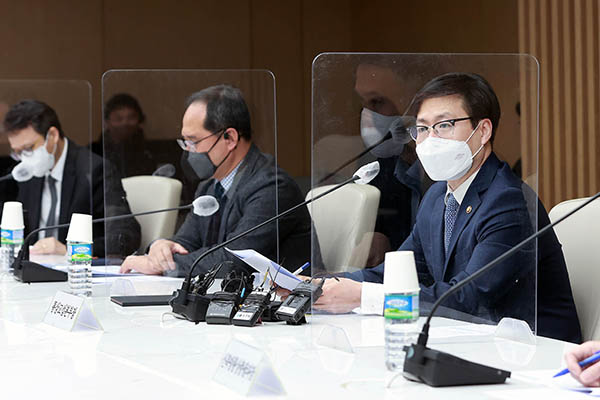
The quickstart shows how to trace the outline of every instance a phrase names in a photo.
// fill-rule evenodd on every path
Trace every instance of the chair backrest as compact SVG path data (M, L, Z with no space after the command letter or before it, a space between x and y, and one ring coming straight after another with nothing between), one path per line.
M179 206L182 187L182 183L175 179L157 176L134 176L122 179L122 184L127 195L127 199L132 212L135 213ZM170 212L160 213L138 217L136 217L141 227L141 244L140 249L145 249L154 240L158 238L166 238L170 237L174 234L178 212L172 211Z
M555 231L562 246L566 262L575 303L582 330L583 340L600 339L600 328L599 324L600 312L600 247L598 243L600 236L600 202L595 201L554 227ZM550 219L553 223L588 199L586 198L565 201L553 207L549 214Z
M355 269L363 268L367 260L376 219L380 193L376 187L369 185L348 184L343 187L315 201L308 206L314 223L320 247L323 262L326 269L331 272L337 272ZM307 194L306 199L319 195L333 187L328 185L313 189Z

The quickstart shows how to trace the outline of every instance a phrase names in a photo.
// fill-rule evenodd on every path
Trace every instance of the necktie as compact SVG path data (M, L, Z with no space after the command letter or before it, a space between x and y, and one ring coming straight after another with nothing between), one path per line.
M447 196L444 219L445 225L445 233L444 240L445 252L447 253L454 225L456 220L459 204L451 193Z
M221 183L217 181L215 185L215 197L220 204L225 190Z
M57 196L56 183L56 179L49 175L47 178L47 182L50 190L51 200L51 205L46 221L46 226L56 225L56 214ZM46 237L57 237L57 229L47 231Z

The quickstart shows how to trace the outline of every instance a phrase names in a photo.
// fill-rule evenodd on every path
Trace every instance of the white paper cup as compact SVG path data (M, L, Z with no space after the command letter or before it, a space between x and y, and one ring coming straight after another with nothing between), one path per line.
M66 240L69 241L76 242L91 243L93 242L92 227L92 216L87 214L83 214L73 213L72 216Z
M2 217L0 225L1 229L9 230L13 230L24 229L23 214L22 207L22 203L14 201L4 202Z
M384 289L385 293L402 293L420 291L413 252L411 251L386 252L385 258L384 279Z

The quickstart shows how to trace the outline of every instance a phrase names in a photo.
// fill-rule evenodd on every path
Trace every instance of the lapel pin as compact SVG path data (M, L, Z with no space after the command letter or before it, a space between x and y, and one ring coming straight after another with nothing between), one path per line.
M470 214L472 210L472 206L469 205L466 209L466 213L469 214Z

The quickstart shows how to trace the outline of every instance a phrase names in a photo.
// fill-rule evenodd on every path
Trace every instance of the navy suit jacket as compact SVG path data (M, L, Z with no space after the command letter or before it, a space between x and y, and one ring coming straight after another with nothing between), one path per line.
M413 250L421 288L420 297L422 301L431 303L458 282L466 278L532 234L533 228L531 215L538 215L539 229L550 223L546 211L534 192L512 173L509 166L501 161L492 153L484 163L468 190L459 208L447 255L444 250L444 218L446 182L440 182L433 185L423 198L412 233L398 250ZM537 335L581 343L581 333L562 250L553 230L538 239L537 254L533 242L499 264L492 270L470 283L446 300L444 306L479 317L498 322L503 317L512 317L527 321L531 326L535 327L536 289L537 282ZM359 281L382 282L384 265L356 272L350 277Z

